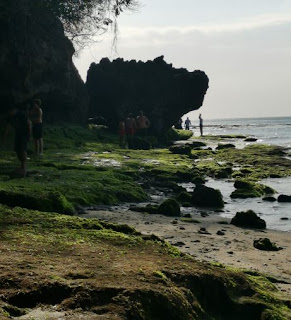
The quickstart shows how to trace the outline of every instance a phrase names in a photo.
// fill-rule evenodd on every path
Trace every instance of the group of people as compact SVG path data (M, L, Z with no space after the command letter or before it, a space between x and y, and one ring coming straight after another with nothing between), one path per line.
M34 99L31 106L29 104L25 104L17 108L10 109L8 116L4 133L3 141L5 144L8 133L12 127L15 131L14 145L14 149L18 158L20 162L20 168L15 172L20 176L26 177L27 147L31 136L31 134L34 140L34 144L35 152L36 156L41 156L43 153L43 133L42 118L43 112L41 108L41 99Z
M139 111L139 115L135 118L133 114L131 112L126 118L122 118L119 123L118 131L119 135L119 139L120 147L125 147L125 146L127 142L128 148L132 148L133 139L136 134L140 136L145 137L147 134L147 130L150 126L150 122L148 118L143 114L143 111Z
M203 136L203 119L200 113L199 116L199 121L200 135ZM191 122L189 118L190 117L187 117L184 123L185 127L185 130L190 130ZM181 117L178 123L178 128L181 129L182 129L182 127L183 121Z

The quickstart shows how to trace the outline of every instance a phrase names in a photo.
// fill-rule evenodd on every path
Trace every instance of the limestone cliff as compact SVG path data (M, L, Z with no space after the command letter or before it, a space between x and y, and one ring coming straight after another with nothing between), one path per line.
M130 111L136 116L139 110L143 110L152 123L151 128L154 133L160 133L165 131L175 124L179 118L188 112L197 109L202 105L209 81L207 76L203 71L197 70L193 72L189 72L185 69L177 69L166 63L163 56L150 61L144 62L132 60L133 61L125 61L122 59L118 59L111 62L106 58L102 59L98 64L92 63L88 72L87 79L87 86L90 99L90 117L101 116L107 119L109 126L115 128L121 116L126 116Z
M35 6L17 6L7 2L5 6L0 3L0 99L1 103L0 113L4 113L11 105L25 102L37 96L43 100L44 117L47 122L57 121L84 122L87 117L87 94L84 84L72 62L72 57L74 50L72 43L66 38L61 22L45 10Z

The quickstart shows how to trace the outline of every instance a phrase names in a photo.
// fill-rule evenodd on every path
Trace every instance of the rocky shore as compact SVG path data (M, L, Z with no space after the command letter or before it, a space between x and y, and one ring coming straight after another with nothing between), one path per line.
M164 148L158 147L148 150L119 149L117 136L105 130L92 127L88 129L67 126L46 128L46 148L44 156L40 159L34 157L29 149L28 177L21 179L12 173L17 163L13 151L1 149L0 186L0 264L1 268L0 287L0 319L144 319L178 320L193 319L290 319L290 256L289 233L237 227L218 215L225 205L222 194L217 190L203 185L209 177L216 179L231 179L243 196L262 198L275 191L260 183L261 179L268 177L285 177L291 175L291 165L282 148L257 145L236 150L235 146L221 146L217 149L206 142L189 140L187 145ZM254 241L259 240L259 246L264 245L264 238L270 239L271 247L279 251L265 251L254 247ZM205 206L200 215L184 214L180 208L199 211L196 205ZM210 195L213 201L208 202L206 197L196 197L202 191ZM193 192L182 186L189 182L196 186ZM85 210L111 207L119 208L115 210ZM135 205L130 210L124 210L130 203ZM218 136L219 143L225 144Z

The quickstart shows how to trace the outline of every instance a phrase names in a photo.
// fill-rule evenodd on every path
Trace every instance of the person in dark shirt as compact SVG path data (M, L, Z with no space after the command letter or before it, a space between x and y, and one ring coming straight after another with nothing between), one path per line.
M9 111L9 115L7 121L6 128L4 134L4 143L10 130L10 128L14 128L15 132L14 145L14 150L20 162L20 168L16 172L19 176L25 177L27 170L26 166L27 158L27 146L31 133L31 124L28 117L28 110L27 106L17 109L13 108Z

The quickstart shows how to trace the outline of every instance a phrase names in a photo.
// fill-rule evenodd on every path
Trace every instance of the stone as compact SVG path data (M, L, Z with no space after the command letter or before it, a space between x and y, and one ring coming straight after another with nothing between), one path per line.
M234 218L232 218L231 223L232 224L239 227L252 228L261 229L265 229L266 227L266 223L264 220L257 216L257 215L254 211L250 210L249 210L245 212L237 212Z
M267 251L278 251L284 249L280 247L275 246L277 245L273 243L272 243L269 238L261 238L258 240L254 240L253 245L255 248L260 250Z
M271 196L267 196L269 197L265 197L261 200L265 201L270 202L275 202L276 200L276 198Z
M46 123L59 122L72 122L86 124L88 116L88 95L84 84L72 61L72 57L75 51L73 45L65 35L61 22L47 10L31 1L27 1L30 5L24 10L14 6L20 2L7 1L5 7L1 7L0 50L0 115L6 113L7 109L13 106L31 102L34 97L42 99L42 107Z
M283 195L279 195L278 200L277 198L278 202L291 202L291 195L287 195L281 194Z
M224 149L235 148L235 145L233 144L220 144L220 142L216 148L216 150L220 150Z
M163 215L170 216L181 216L181 213L179 203L174 199L166 199L158 208L158 213Z
M205 229L207 228L201 227L198 231L199 235L200 234L210 235L212 233L210 233Z
M174 145L176 146L171 146L168 150L174 154L182 154L190 156L191 152L191 148L189 146L185 145Z
M221 208L225 205L224 204L221 192L219 190L204 186L205 185L196 185L195 190L194 188L192 199L192 203L197 206L204 207L208 207Z
M224 232L220 230L218 230L216 234L221 236L225 235L225 232Z
M145 114L151 122L149 130L151 134L159 135L168 131L185 114L201 107L207 90L209 81L207 76L203 71L197 70L191 72L182 68L175 68L170 64L165 61L163 55L153 60L145 62L132 60L127 62L119 58L111 62L108 58L104 58L98 63L92 63L88 71L86 84L90 99L90 114L92 117L101 116L108 120L108 125L112 130L116 130L120 118L126 116L131 112L137 117L139 110L143 110Z
M246 142L255 142L259 139L252 137L247 137L247 138L243 140Z

